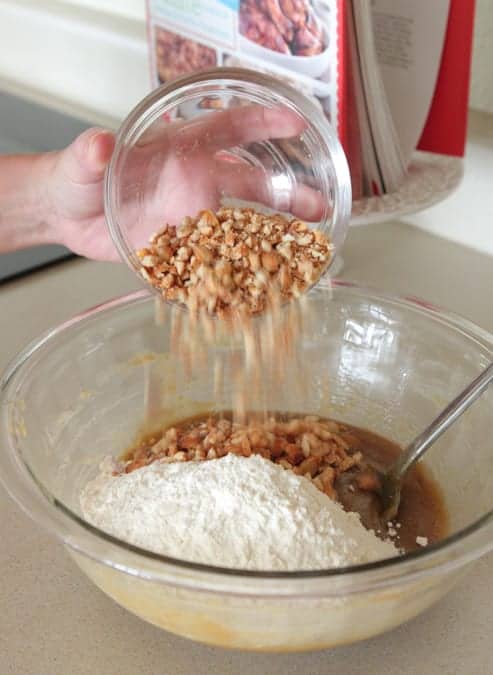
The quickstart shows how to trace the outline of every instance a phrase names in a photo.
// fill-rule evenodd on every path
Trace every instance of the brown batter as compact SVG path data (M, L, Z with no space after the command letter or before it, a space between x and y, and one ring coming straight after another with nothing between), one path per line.
M373 468L383 471L401 451L398 445L372 432L325 418L294 414L277 413L267 418L252 414L248 415L248 425L233 423L231 413L223 413L219 416L202 415L177 421L172 426L145 435L122 457L123 463L122 471L131 472L156 461L206 461L232 453L242 455L259 454L312 481L316 487L341 503L346 510L358 512L364 525L386 539L393 530L392 539L399 548L409 551L419 548L416 537L425 538L432 544L447 535L447 515L440 489L424 466L418 465L410 470L403 486L398 516L390 531L380 517L381 507L378 494L378 482ZM312 446L306 447L307 440L312 442Z
M426 537L431 544L442 539L447 535L448 519L443 497L439 486L424 465L419 464L411 468L404 482L398 516L395 522L401 526L395 528L399 534L394 540L397 546L407 551L420 548L416 541L416 537ZM357 427L345 425L347 431L342 431L341 435L349 442L352 448L361 451L366 462L383 472L401 451L399 445L373 432ZM347 477L343 475L339 479L338 488L339 501L349 510L354 510L360 513L365 524L365 516L368 517L367 500L379 500L373 493L353 493L345 489L341 484ZM364 501L357 503L358 496Z

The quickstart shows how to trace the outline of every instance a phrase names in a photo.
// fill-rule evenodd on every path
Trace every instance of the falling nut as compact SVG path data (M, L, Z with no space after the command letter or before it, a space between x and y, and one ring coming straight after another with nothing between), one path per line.
M261 257L262 267L269 272L275 272L279 269L280 263L280 256L276 252L272 251L267 253L263 253Z

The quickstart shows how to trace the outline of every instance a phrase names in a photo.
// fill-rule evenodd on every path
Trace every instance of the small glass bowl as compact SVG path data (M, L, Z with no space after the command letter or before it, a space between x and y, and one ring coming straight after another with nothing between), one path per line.
M176 80L157 89L140 102L123 123L118 133L115 150L106 174L105 189L105 213L111 236L123 260L140 275L141 264L134 252L148 245L149 237L166 224L178 225L185 216L194 216L202 209L216 209L221 205L253 206L261 212L276 211L296 216L322 230L330 239L334 248L333 262L346 236L351 208L351 185L347 161L336 134L317 105L281 80L245 69L221 68L193 74Z

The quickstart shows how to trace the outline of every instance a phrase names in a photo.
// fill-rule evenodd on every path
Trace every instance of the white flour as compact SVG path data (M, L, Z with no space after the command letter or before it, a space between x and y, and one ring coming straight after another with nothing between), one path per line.
M258 456L246 458L229 455L219 460L167 464L158 462L121 476L112 476L113 464L108 460L102 463L100 475L86 486L81 495L81 507L85 518L94 525L124 540L152 551L192 561L236 568L271 570L319 569L367 562L396 555L398 551L394 544L382 541L363 527L357 514L345 512L340 505L326 496L308 481Z

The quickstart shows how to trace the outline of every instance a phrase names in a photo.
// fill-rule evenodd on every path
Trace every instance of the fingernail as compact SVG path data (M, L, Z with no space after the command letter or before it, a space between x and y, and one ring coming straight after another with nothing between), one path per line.
M102 132L99 132L99 131L94 133L91 137L88 150L90 154L94 153L97 147L98 140L101 135Z
M88 153L90 161L94 165L98 168L102 168L105 164L101 157L101 153L99 144L101 138L104 134L104 131L101 131L94 134L91 139L89 145Z

